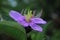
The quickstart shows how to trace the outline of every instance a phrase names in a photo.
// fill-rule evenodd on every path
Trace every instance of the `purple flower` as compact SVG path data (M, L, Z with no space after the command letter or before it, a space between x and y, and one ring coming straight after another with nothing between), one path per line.
M33 16L31 11L27 11L29 12L23 16L22 14L21 16L21 13L11 10L9 13L10 17L11 17L20 24L24 26L24 27L28 27L29 26L34 30L36 30L42 32L42 27L35 24L46 24L46 20L45 22L43 19L36 17Z

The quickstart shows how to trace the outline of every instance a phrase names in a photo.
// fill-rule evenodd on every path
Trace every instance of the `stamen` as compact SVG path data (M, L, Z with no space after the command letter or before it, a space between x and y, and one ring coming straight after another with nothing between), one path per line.
M23 15L25 16L25 19L28 23L29 22L31 17L32 17L32 11L28 10L28 13Z

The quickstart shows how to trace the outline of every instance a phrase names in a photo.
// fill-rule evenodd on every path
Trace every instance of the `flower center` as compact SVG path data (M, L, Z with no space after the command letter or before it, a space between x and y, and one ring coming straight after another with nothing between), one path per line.
M28 13L23 15L25 16L25 19L28 23L29 22L31 17L32 17L32 11L28 10Z

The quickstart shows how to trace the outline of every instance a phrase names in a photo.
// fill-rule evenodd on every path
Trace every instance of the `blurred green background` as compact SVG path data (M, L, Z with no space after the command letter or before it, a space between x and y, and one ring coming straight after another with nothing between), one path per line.
M0 0L0 40L60 40L60 0ZM38 32L33 30L28 33L27 34L29 38L27 39L25 28L12 19L9 15L9 11L11 10L15 10L19 12L20 12L24 9L27 9L25 8L29 8L34 11L35 10L37 11L35 13L36 15L40 13L41 9L43 10L42 13L41 18L42 18L47 21L47 24L43 25L40 26L42 26L44 31L42 32Z

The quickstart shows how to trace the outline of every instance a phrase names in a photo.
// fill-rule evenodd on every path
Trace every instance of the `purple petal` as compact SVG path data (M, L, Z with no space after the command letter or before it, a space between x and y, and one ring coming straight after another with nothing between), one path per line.
M14 20L19 21L17 20L22 20L23 18L23 16L18 12L11 10L9 13L9 14Z
M31 21L35 23L44 24L46 24L46 21L42 20L44 19L38 18L31 18Z
M39 26L32 22L31 24L30 22L30 25L33 30L38 30L36 31L42 32L42 27Z
M25 27L28 27L29 24L25 21L24 20L20 20L20 21L17 22Z

